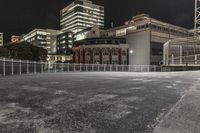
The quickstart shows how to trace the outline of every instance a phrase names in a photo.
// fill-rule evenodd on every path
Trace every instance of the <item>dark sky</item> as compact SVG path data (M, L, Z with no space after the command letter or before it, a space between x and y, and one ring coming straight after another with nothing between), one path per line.
M26 33L35 28L48 28L59 29L59 11L74 0L1 0L0 5L0 32L4 32L5 40L8 41L10 40L10 35L20 35ZM106 27L109 27L111 22L113 21L115 26L122 25L125 21L129 20L133 16L142 13L148 14L152 17L163 21L182 26L188 28L193 28L194 0L93 0L94 3L99 4L105 6L105 19Z

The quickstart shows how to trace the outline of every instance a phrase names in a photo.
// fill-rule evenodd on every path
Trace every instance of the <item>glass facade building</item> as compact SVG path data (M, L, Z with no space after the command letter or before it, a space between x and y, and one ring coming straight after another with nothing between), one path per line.
M75 1L65 8L61 10L60 15L61 16L60 23L61 29L63 32L70 31L76 33L85 29L89 27L93 27L95 25L102 27L104 27L104 7L92 3L92 1L86 0L75 0Z

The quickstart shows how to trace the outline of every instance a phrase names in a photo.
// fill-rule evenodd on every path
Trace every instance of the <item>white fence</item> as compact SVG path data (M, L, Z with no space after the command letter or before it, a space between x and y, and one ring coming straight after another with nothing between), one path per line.
M55 72L158 72L162 71L160 66L152 65L154 66L148 65L127 65L99 64L80 64L60 63L40 62L27 61L17 60L10 59L0 58L0 75L4 76L9 75L14 75L19 74L17 75L34 73Z

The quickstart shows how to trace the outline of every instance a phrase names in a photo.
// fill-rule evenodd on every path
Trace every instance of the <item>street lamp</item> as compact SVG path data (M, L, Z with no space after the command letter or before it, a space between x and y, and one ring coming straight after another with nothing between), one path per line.
M132 50L130 50L129 53L132 54L135 52Z

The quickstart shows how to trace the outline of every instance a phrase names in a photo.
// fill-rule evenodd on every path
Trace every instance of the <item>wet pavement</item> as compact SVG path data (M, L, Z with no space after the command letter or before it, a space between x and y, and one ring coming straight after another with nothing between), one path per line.
M165 115L180 99L200 77L200 72L161 73L111 73L108 72L104 73L51 73L31 75L0 77L0 133L151 133L153 129Z

